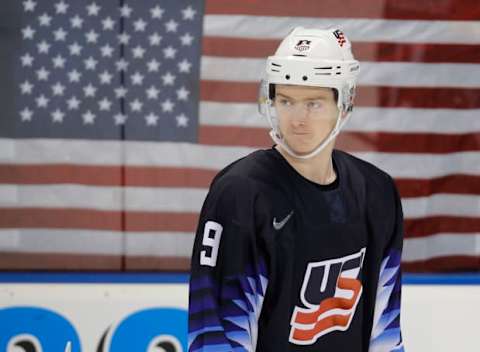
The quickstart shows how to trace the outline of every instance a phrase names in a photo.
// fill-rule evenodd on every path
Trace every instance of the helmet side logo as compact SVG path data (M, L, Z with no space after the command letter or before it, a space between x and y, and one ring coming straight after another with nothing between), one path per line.
M296 44L294 48L297 50L302 52L310 49L311 40L299 40L297 44Z
M340 47L344 47L343 46L346 42L346 40L343 32L342 31L337 29L333 33L336 38L337 38L337 42L339 43Z

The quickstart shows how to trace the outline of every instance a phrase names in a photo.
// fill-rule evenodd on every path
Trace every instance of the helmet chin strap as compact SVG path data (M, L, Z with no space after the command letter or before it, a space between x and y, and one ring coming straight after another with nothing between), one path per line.
M318 145L314 150L307 154L299 154L295 152L289 147L284 138L280 136L280 132L277 124L275 124L271 115L270 114L270 109L267 107L266 112L267 118L272 128L269 134L272 139L275 143L279 145L291 156L298 159L308 159L313 157L317 155L336 137L347 120L349 116L349 112L344 118L342 122L341 120L342 110L340 110L338 115L336 124L335 126L325 140Z

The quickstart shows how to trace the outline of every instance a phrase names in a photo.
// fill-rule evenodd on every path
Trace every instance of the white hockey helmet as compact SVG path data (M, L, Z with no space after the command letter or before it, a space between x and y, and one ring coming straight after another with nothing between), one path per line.
M267 58L265 78L261 83L259 97L259 111L266 116L272 129L270 135L275 143L279 144L293 157L305 159L312 157L320 152L338 133L348 119L353 107L353 100L355 93L356 80L359 72L359 62L354 59L351 49L351 43L339 28L317 29L309 29L298 27L293 29L281 43L273 56ZM277 117L273 108L273 103L275 88L275 84L300 85L333 88L338 92L338 102L339 113L335 126L327 137L312 151L306 155L299 155L289 148L280 131Z

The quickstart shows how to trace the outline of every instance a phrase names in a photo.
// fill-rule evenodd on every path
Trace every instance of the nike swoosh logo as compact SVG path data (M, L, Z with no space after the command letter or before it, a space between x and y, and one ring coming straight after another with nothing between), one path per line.
M276 221L276 218L273 219L273 227L276 229L274 230L279 230L283 228L290 218L294 213L293 209L284 219L279 222Z

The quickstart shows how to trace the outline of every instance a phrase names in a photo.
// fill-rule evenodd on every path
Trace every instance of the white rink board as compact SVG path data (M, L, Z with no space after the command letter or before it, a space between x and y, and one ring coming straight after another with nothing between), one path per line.
M105 331L110 327L102 351L130 351L133 345L119 347L112 344L112 335L127 334L131 344L138 343L146 339L154 340L157 335L168 335L146 312L162 313L164 309L174 308L181 317L180 321L170 320L165 324L170 327L177 328L177 351L185 351L186 335L186 311L188 304L188 286L184 283L173 284L151 283L147 284L125 283L37 283L0 283L0 308L30 307L32 313L37 309L46 308L61 315L69 321L81 341L81 351L75 343L71 352L92 352L99 351L100 342ZM480 310L480 285L404 285L402 295L402 329L407 352L427 351L446 352L456 351L467 352L478 352L480 343L478 342ZM67 337L61 328L46 326L44 331L36 332L47 336L43 340L52 340L49 346L61 346ZM9 322L31 326L35 331L35 319L26 322L20 317ZM127 319L140 312L146 313L141 323ZM164 350L150 346L145 352L159 352ZM5 327L2 314L6 309L0 309L0 325ZM3 327L0 331L0 341L5 339L5 331ZM48 347L42 351L51 351ZM43 336L37 336L39 341Z

